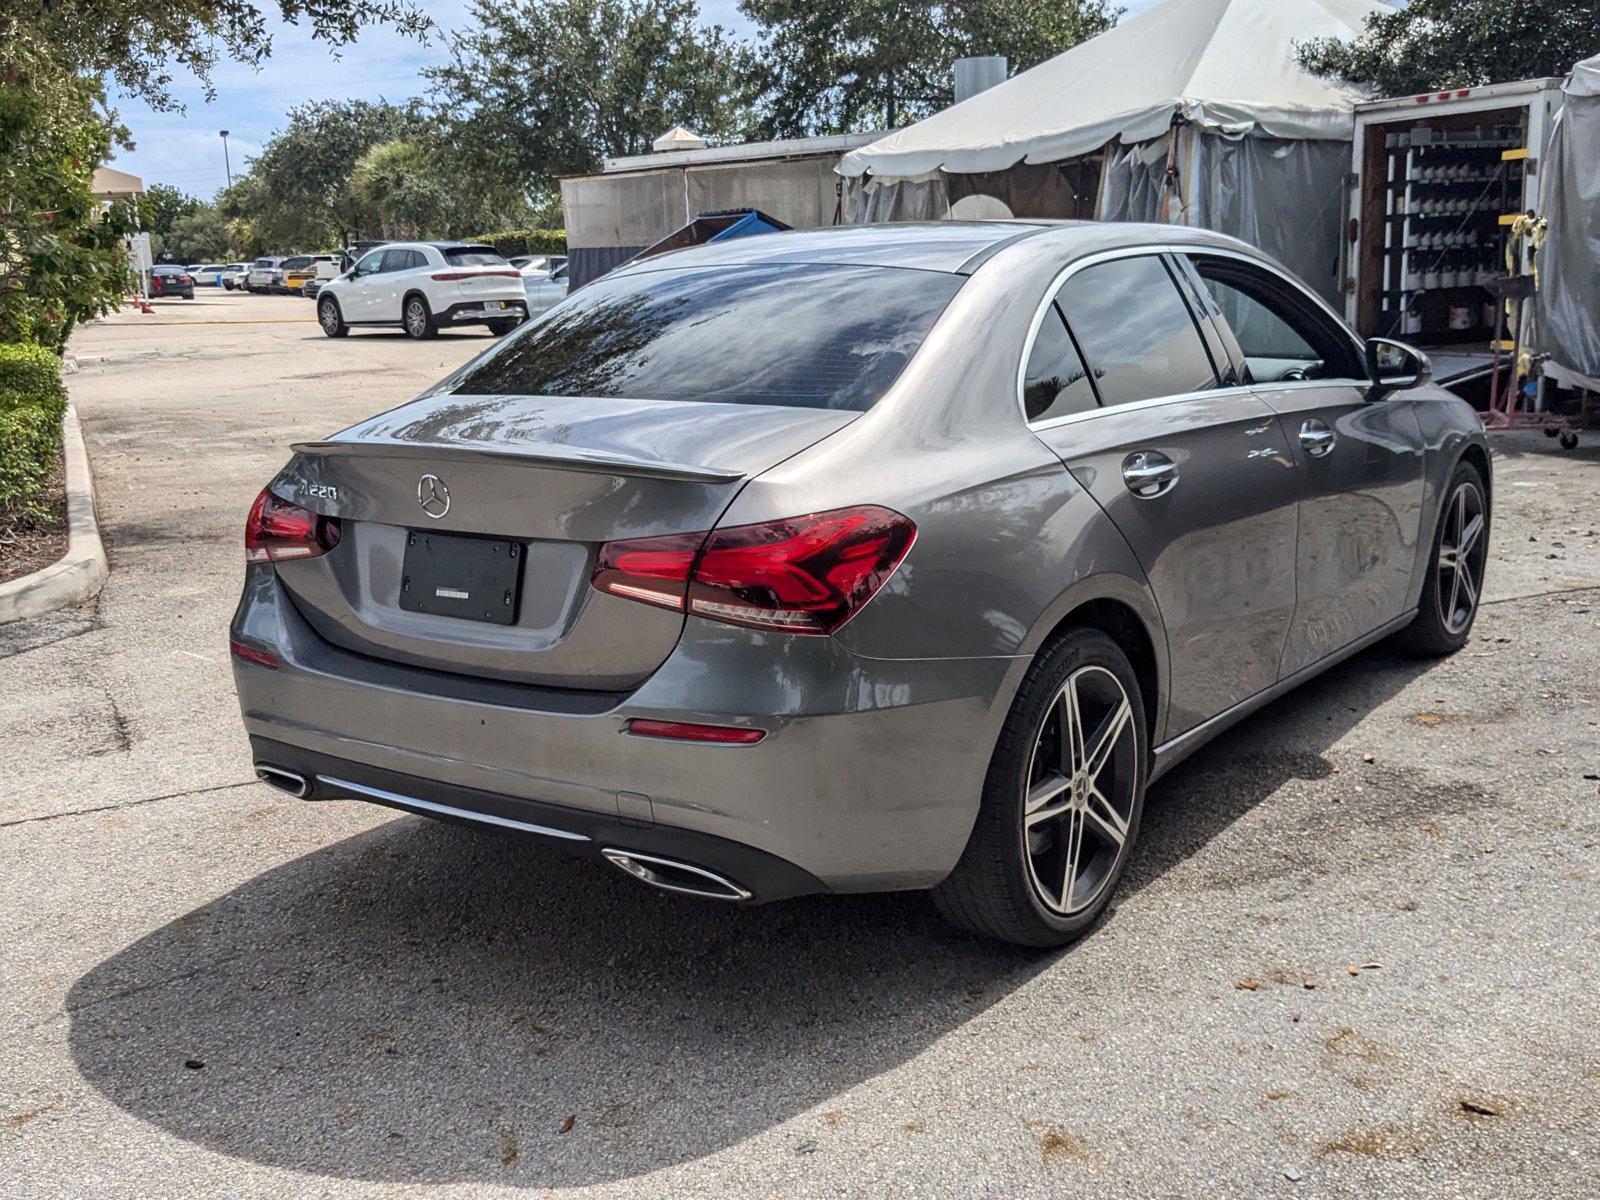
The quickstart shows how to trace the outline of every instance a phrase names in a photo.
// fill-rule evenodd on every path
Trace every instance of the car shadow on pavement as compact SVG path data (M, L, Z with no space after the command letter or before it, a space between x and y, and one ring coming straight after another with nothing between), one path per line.
M122 1109L192 1144L270 1167L356 1180L563 1187L625 1179L706 1156L763 1132L913 1058L1057 961L977 940L947 928L921 895L815 897L746 910L662 896L600 866L554 855L502 835L405 816L272 869L133 943L80 978L69 994L70 1046L83 1077ZM1329 770L1320 753L1376 703L1395 693L1423 669L1379 652L1357 658L1237 728L1153 790L1143 835L1120 903L1189 858L1291 778ZM1115 917L1091 936L1114 938Z

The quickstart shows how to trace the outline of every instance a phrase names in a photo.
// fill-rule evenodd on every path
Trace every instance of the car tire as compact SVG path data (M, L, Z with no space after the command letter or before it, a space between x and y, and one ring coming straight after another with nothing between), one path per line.
M419 294L414 293L407 296L403 304L402 315L402 327L407 336L418 340L437 336L438 328L425 298Z
M1427 575L1415 619L1395 637L1398 648L1417 657L1434 658L1452 655L1466 644L1479 607L1487 559L1491 512L1486 482L1476 466L1461 461L1451 475L1432 542ZM1467 541L1464 551L1461 544L1464 530Z
M333 338L346 337L349 332L349 327L342 317L342 312L336 300L332 297L327 297L318 301L318 322L326 336Z
M933 902L948 920L976 934L1024 946L1042 948L1062 946L1083 935L1103 915L1125 867L1139 829L1149 757L1145 709L1137 676L1121 646L1099 630L1075 629L1049 642L1032 664L1007 717L989 767L977 818L964 852L951 874L932 891ZM1069 697L1076 724L1066 716ZM1098 768L1085 750L1099 757Z
M489 321L487 326L491 334L496 337L504 337L516 329L522 322L518 319L511 320Z

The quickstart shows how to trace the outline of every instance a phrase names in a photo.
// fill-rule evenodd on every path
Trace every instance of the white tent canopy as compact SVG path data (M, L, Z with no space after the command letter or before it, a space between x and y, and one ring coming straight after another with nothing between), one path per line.
M1543 372L1563 384L1600 391L1600 59L1598 55L1576 65L1564 89L1564 105L1556 121L1542 167L1540 208L1548 223L1548 239L1540 255L1542 274L1537 302L1539 343L1552 355Z
M912 177L940 169L952 174L1002 170L1018 163L1052 163L1090 153L1113 141L1136 143L1161 137L1177 118L1224 135L1347 141L1352 137L1355 94L1299 68L1294 44L1321 37L1353 38L1363 30L1365 17L1388 8L1377 0L1168 0L1111 30L967 100L845 155L837 170L844 176Z

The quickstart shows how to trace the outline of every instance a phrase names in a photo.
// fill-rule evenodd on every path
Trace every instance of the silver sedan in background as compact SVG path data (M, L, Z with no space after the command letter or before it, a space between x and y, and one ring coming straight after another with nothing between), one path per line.
M237 689L260 776L296 796L355 799L522 832L671 891L747 903L819 891L929 889L944 914L976 932L1030 946L1058 945L1083 933L1104 910L1129 857L1150 783L1229 724L1345 657L1392 635L1419 654L1448 655L1468 638L1483 585L1492 489L1481 423L1467 404L1432 384L1426 359L1398 343L1361 343L1321 299L1257 251L1226 237L1167 225L942 222L773 234L661 255L586 286L413 401L319 442L301 444L249 513L244 591L231 631Z
M547 271L522 268L522 276L530 317L536 316L552 308L566 298L569 290L568 268L566 260L562 259Z

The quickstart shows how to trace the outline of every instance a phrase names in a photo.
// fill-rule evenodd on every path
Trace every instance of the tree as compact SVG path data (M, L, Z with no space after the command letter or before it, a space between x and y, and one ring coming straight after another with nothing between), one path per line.
M495 216L474 201L475 190L459 188L456 178L435 152L418 142L397 140L378 144L367 151L354 166L349 187L366 215L367 228L381 237L403 240L444 236L495 222Z
M481 179L518 181L527 197L534 197L559 175L596 170L602 157L648 153L650 142L674 124L684 124L711 138L737 137L745 125L738 80L744 68L743 54L721 26L702 26L693 0L471 0L476 27L451 38L451 62L431 71L432 97L444 140Z
M23 0L0 0L0 42L11 36L29 36L48 48L63 71L112 77L123 92L140 97L156 109L176 109L169 90L175 68L190 71L205 84L210 98L210 72L224 55L254 65L269 57L273 45L261 7L247 0ZM433 26L412 0L273 0L270 6L286 22L308 24L313 37L335 48L350 43L367 24L386 23L420 38Z
M176 219L162 239L163 256L179 263L217 262L229 260L234 255L233 232L229 224L214 204L200 204L192 211Z
M1107 0L982 0L967 4L908 3L903 0L740 0L740 9L757 24L760 49L749 77L752 93L761 99L760 134L776 138L896 127L949 105L952 101L951 63L958 58L983 54L1004 54L1015 72L1030 67L1112 27L1122 12Z
M71 74L61 75L50 52L31 35L0 28L0 342L35 341L59 352L77 321L107 311L126 290L129 281L123 237L134 229L136 213L131 201L104 205L92 194L92 173L106 160L119 129L102 115L105 97L98 80Z
M142 229L164 238L171 232L176 221L197 211L203 202L170 185L156 184L147 188L138 199L139 217Z
M1297 47L1300 64L1308 70L1369 89L1378 95L1395 96L1565 74L1576 63L1600 48L1600 3L1595 0L1413 0L1407 8L1368 16L1363 34L1352 43L1330 38L1314 40Z
M247 181L231 190L223 206L227 214L248 219L257 235L276 248L316 250L330 244L347 245L359 232L366 232L362 202L351 190L351 175L357 162L376 144L404 139L425 125L417 101L398 106L384 101L351 100L308 103L289 110L287 127L271 137L251 164Z

